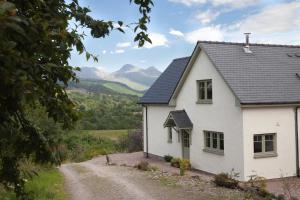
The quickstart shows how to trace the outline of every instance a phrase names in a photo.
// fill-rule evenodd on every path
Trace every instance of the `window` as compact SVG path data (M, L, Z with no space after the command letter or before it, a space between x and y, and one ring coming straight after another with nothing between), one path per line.
M199 80L197 81L198 89L198 99L197 103L212 103L212 80Z
M204 151L206 152L213 153L221 155L224 155L224 134L220 132L210 131L204 131L204 136L205 146Z
M277 156L276 149L276 134L274 133L269 133L267 134L257 134L253 136L254 146L254 156L255 158L270 157Z
M168 127L168 143L172 143L172 127Z

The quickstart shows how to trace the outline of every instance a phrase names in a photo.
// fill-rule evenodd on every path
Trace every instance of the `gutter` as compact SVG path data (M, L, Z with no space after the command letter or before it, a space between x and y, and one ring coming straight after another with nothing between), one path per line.
M149 158L148 143L148 110L146 105L145 108L145 120L146 126L145 124L146 128L145 126L146 130L145 129L146 133L146 135L145 133L146 137L146 158Z
M300 107L295 107L295 136L296 152L296 176L299 177L300 177L300 173L299 160L299 133L298 118L298 110Z

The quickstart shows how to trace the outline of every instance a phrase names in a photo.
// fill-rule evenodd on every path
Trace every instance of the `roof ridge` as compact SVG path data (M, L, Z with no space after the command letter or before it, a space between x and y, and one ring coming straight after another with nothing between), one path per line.
M187 57L182 57L173 59L173 61L177 60L186 59L190 58L190 56L185 56Z
M300 45L291 45L277 44L273 44L257 43L250 43L250 46L258 46L275 47L285 47L296 48L300 48ZM215 44L220 44L237 45L245 45L245 43L239 42L233 42L217 41L203 41L205 40L201 41L202 40L198 41L198 43L202 43Z

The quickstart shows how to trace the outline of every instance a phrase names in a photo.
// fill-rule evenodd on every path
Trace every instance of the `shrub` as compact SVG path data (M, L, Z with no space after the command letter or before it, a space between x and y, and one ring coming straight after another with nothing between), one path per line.
M122 136L119 141L120 141L119 144L120 148L124 151L126 151L130 153L133 152L142 151L143 149L143 137L142 130L138 129L140 130L135 130L128 133L128 135Z
M184 175L186 170L190 169L190 165L191 167L189 160L185 159L181 159L183 160L180 160L180 175L183 176Z
M165 155L164 158L164 160L167 162L172 162L170 161L174 158L173 157L169 155Z
M143 161L139 162L136 166L137 169L144 171L148 171L150 168L149 167L149 163L146 161Z
M238 187L238 183L239 183L233 176L227 173L219 173L221 174L215 175L214 179L214 183L218 186L234 189Z
M178 168L180 167L180 163L181 159L179 158L172 158L171 161L171 166Z

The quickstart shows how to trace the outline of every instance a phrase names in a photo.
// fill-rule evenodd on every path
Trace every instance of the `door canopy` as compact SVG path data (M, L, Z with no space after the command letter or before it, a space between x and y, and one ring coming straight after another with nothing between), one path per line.
M190 119L185 111L186 110L178 110L174 111L171 111L168 116L164 124L164 127L174 127L178 130L183 130L183 129L187 130L191 130L193 127L193 125Z

